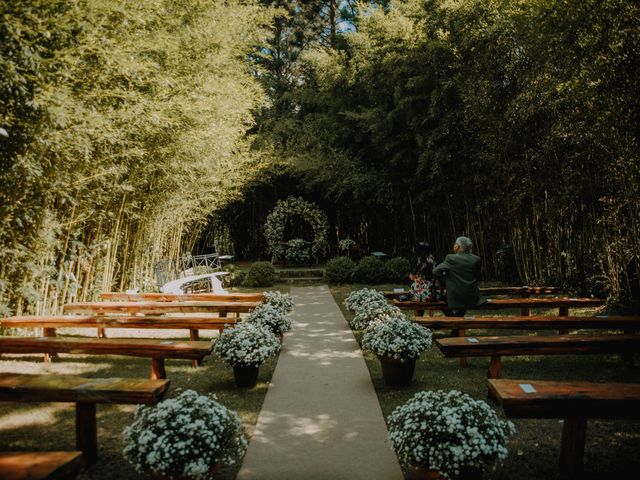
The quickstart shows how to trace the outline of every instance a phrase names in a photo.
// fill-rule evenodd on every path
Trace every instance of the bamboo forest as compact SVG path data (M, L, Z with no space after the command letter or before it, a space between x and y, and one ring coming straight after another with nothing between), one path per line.
M465 233L475 241L489 279L509 275L526 283L557 283L582 292L605 291L622 306L639 300L640 215L638 121L639 9L635 1L486 0L370 2L227 1L5 0L2 4L0 74L0 303L3 312L46 311L72 298L89 299L101 290L153 284L153 266L158 260L205 248L207 239L230 243L237 258L269 258L261 227L277 199L293 193L320 203L330 219L329 253L341 238L352 238L366 249L406 255L417 241L426 240L444 254L457 234Z

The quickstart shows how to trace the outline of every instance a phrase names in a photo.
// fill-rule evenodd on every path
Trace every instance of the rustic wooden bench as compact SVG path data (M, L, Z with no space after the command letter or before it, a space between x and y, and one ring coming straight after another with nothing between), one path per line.
M525 298L534 295L545 295L561 293L561 288L557 287L545 287L514 286L510 287L484 287L479 289L481 294L490 296L503 295L524 297ZM388 298L398 298L404 295L409 295L410 291L384 291L383 294Z
M455 336L465 336L465 329L551 329L563 331L570 329L618 329L630 333L640 330L640 316L610 316L603 315L582 317L574 316L518 316L486 317L470 316L460 317L434 316L416 317L415 322L425 327L433 329L453 329Z
M78 451L50 451L48 452L0 452L0 478L4 480L59 480L75 478L82 468L82 452Z
M105 301L103 302L85 302L73 303L64 305L64 312L78 314L106 315L111 314L126 314L130 315L139 314L152 315L172 313L211 313L215 312L234 313L246 313L256 308L260 304L257 302L231 302L209 301L182 301L178 302L156 301Z
M495 310L517 308L521 309L521 316L530 316L532 308L544 309L559 308L559 316L568 316L570 308L598 307L605 304L605 300L592 298L555 298L499 298L489 299L487 303L477 306L468 308L467 310ZM394 300L393 304L404 310L411 310L415 311L416 316L423 316L425 310L430 312L447 309L446 302L442 301L425 302L403 301Z
M58 354L63 353L97 355L119 355L151 358L152 362L150 378L155 379L166 379L166 373L164 361L168 358L181 359L201 360L212 351L213 343L202 341L182 341L147 339L124 339L52 337L28 337L0 336L0 354L10 353L15 354L38 353Z
M83 452L84 460L89 464L95 463L97 455L96 403L116 404L155 404L163 397L169 386L169 380L157 380L124 378L100 378L96 379L62 375L34 375L7 373L0 373L0 401L21 402L70 402L76 404L76 448Z
M71 315L16 316L0 319L0 328L43 328L43 336L50 337L56 337L56 328L98 328L98 338L106 337L104 332L106 328L159 329L189 329L190 340L195 341L199 340L199 329L214 329L221 331L228 326L237 323L237 319L233 318L206 316L208 317L185 315L167 317L159 316L115 316ZM51 361L50 354L45 355L45 361ZM195 366L200 364L200 360L193 360Z
M105 292L101 294L101 299L109 301L203 301L236 302L260 302L264 301L264 295L261 293L232 293L224 294L202 293L171 294L161 293L143 293Z
M583 467L583 459L586 437L587 418L612 419L640 419L640 384L623 384L605 383L540 381L534 380L501 380L493 379L488 381L490 391L502 406L508 418L564 418L561 443L560 462L560 469L563 476L574 477L580 473Z
M442 353L447 357L491 356L491 360L487 377L493 379L501 378L502 374L501 356L531 355L594 354L632 354L640 351L640 335L632 334L608 335L561 335L539 336L503 336L447 338L436 340L436 344Z

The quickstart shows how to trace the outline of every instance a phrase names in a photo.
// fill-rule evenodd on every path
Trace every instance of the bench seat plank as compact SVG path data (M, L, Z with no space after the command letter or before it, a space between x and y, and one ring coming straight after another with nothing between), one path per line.
M173 340L110 338L82 338L60 337L16 337L0 336L0 353L45 353L104 354L160 358L201 359L212 351L213 343L204 341L177 341Z
M82 452L78 451L53 451L49 452L0 452L0 477L4 480L59 480L75 478L79 472L82 466Z
M562 418L574 416L607 419L640 419L640 384L620 384L565 381L552 381L497 379L488 379L489 387L501 404L507 416L513 418ZM527 393L519 386L523 384L528 384L534 387L535 392Z
M189 301L173 302L151 301L106 301L104 302L85 302L73 303L64 305L64 312L69 313L103 315L116 313L129 314L152 314L207 312L242 313L246 313L254 309L258 306L259 302L231 302L209 301Z
M36 402L80 402L103 403L132 404L155 404L163 397L169 387L170 381L165 379L113 378L89 378L67 375L35 375L8 373L0 373L0 401Z
M130 294L122 292L104 292L100 295L103 300L114 301L161 301L165 302L172 301L209 301L232 302L260 302L264 301L264 295L261 293L234 293L224 294L202 293L169 294L167 293L140 293Z
M561 288L557 287L526 287L528 286L516 287L483 287L479 289L481 294L491 296L498 295L528 296L533 295L542 295L557 294L561 292ZM409 291L396 292L392 291L384 291L383 294L388 298L398 298L403 295L409 295Z
M640 351L640 335L631 334L609 335L560 335L538 336L507 336L457 337L438 339L436 343L443 354L448 357L471 356L531 355L564 354L632 353Z
M225 325L233 325L238 320L231 318L214 316L206 317L185 315L183 316L106 316L84 315L52 315L30 316L14 316L0 319L0 325L4 328L121 328L156 329L224 329Z
M567 316L519 316L497 317L479 317L475 316L455 317L439 316L441 317L422 316L415 319L416 323L426 327L436 329L440 328L463 329L566 329L570 328L583 329L614 329L633 330L640 329L640 316L591 316L587 317Z
M534 308L543 309L559 308L563 309L574 308L597 307L601 306L605 304L605 300L592 298L555 298L497 298L489 299L487 303L478 306L470 307L466 310L489 310L513 308L528 309ZM442 301L422 302L394 300L393 304L404 310L441 310L447 307L446 302Z

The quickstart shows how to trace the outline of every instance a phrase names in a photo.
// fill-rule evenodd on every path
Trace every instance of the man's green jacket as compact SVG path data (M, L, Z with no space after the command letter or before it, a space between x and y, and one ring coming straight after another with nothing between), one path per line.
M435 267L433 271L434 275L444 280L446 285L447 299L448 308L459 309L469 308L486 302L485 298L481 296L478 285L478 281L480 277L481 261L480 257L467 253L448 254L444 261Z

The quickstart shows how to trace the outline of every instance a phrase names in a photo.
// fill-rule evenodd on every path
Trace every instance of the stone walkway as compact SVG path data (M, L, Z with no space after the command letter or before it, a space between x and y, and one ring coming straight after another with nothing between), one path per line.
M284 344L241 470L237 476L238 480L336 479L402 480L403 476L395 455L388 445L386 425L361 351L339 308L325 285L309 287L295 287L290 290L296 305L292 314L294 327L285 337Z

